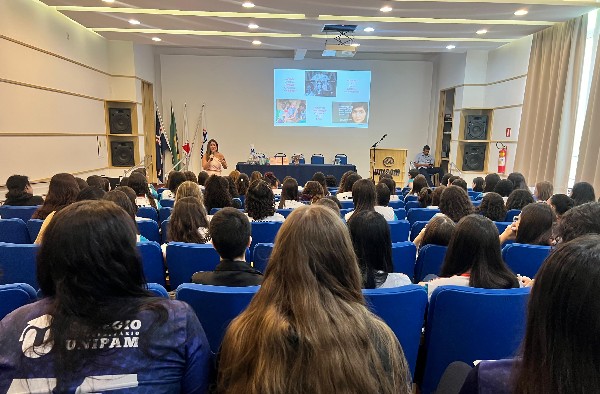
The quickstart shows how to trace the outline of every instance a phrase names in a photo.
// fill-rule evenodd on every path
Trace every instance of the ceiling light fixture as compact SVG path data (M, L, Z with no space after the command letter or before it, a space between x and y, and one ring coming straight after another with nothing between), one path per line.
M350 46L355 47L359 47L360 45L360 43L353 43L351 44L350 45Z
M365 29L364 27L364 32L374 32L375 29L371 27L366 27Z
M259 27L260 26L254 23L250 23L248 26L249 29L258 29Z
M514 12L515 17L516 16L523 16L528 14L528 10L524 9L521 9Z
M387 5L380 8L381 13L382 12L390 12L392 11L392 7Z
M476 34L481 35L483 35L487 33L489 31L485 29L479 29L481 30L477 30L476 33Z
M116 1L114 0L102 0L103 2L108 3L113 3Z
M158 37L152 37L152 41L158 42L162 41L162 39Z
M251 8L255 7L255 4L249 1L246 1L241 5L245 8Z
M254 45L261 45L262 43L261 41L257 40L253 40L252 43Z
M128 22L132 25L139 25L140 23L140 21L134 19L130 19Z
M451 45L446 46L446 49L451 50L455 49L456 47L456 46L451 44Z

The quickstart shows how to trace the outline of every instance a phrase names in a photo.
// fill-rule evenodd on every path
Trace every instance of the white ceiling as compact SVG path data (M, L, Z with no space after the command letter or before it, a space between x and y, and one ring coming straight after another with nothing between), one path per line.
M48 5L55 7L66 16L112 40L124 40L160 46L223 49L278 50L288 52L295 49L322 51L325 42L320 29L327 23L359 25L354 37L360 45L359 53L394 53L445 52L448 44L456 45L455 52L471 49L492 49L560 22L579 16L600 6L599 1L543 0L428 0L414 1L394 0L384 1L362 0L254 0L255 8L243 8L240 0L140 0L116 1L110 4L97 0L41 0ZM517 9L527 9L530 13L520 17L513 15ZM384 5L390 5L394 10L385 14L378 9ZM135 26L128 23L128 19L138 19L142 24ZM247 27L251 22L261 26L254 31ZM487 35L476 35L478 29L488 29ZM252 40L261 40L262 46L251 45ZM368 26L376 30L371 33L362 32ZM162 41L157 43L152 41L151 37L159 37Z

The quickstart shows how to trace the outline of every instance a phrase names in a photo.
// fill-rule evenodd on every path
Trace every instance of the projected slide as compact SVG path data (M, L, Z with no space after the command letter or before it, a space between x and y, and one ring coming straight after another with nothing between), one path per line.
M370 107L370 91L371 71L321 70L274 69L274 126L348 127L363 128L368 127Z

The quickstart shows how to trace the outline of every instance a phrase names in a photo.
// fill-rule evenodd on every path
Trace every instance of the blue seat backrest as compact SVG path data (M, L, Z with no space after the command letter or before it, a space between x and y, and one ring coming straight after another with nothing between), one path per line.
M397 201L389 201L388 206L393 207L391 208L395 209L405 208L405 204L404 201L400 200L395 200Z
M434 290L430 300L425 335L425 348L427 356L421 390L425 394L431 393L436 389L442 374L451 362L462 361L470 365L476 360L494 360L514 357L522 340L525 328L526 308L530 288L499 290L479 289L462 286L442 286Z
M345 209L344 208L340 210L341 217L344 218L345 218L345 215L348 214L348 213L353 211L355 209L351 208Z
M277 209L276 212L282 215L287 218L291 213L294 210L292 209Z
M174 199L163 199L159 201L161 202L160 203L161 207L168 207L172 208L174 205Z
M35 242L36 239L40 231L44 221L40 219L30 219L26 222L26 226L29 234L30 239L32 243Z
M340 164L342 165L346 165L348 162L347 155L345 154L336 154L335 157L336 158L340 159Z
M33 214L39 207L37 206L16 206L2 205L0 208L0 215L3 219L18 218L26 222L30 219Z
M411 226L417 221L429 221L435 214L440 212L439 209L423 208L414 208L407 211L407 220L410 222Z
M168 232L169 224L170 220L168 219L162 222L161 223L161 241L163 244L168 242L167 241Z
M160 284L162 286L166 286L165 271L165 266L162 251L159 243L155 242L138 242L137 246L141 256L143 268L146 279L147 282Z
M410 223L406 220L396 220L394 221L388 221L388 225L390 226L391 239L393 243L399 242L408 241L410 228Z
M444 260L447 248L446 246L442 246L430 244L422 247L419 251L415 264L414 279L414 283L420 282L423 278L429 274L433 274L438 275Z
M363 291L368 307L388 325L396 335L402 347L403 351L408 363L411 375L414 375L418 351L421 340L421 336L427 302L427 293L423 287L418 285L408 285L394 288L376 289L364 289Z
M169 299L169 295L167 291L164 286L156 283L147 283L147 289L151 292L156 296Z
M404 197L405 196L411 191L411 188L407 187L405 187L401 189L401 193Z
M274 245L273 243L260 243L255 246L253 253L253 259L252 257L253 264L253 268L263 273L265 272L267 265L269 259L273 249Z
M18 218L13 218L11 219L0 219L0 242L3 242L19 244L28 244L32 242L29 235L26 224L24 221Z
M417 208L421 208L421 206L419 202L417 201L409 201L405 203L405 208L407 211L411 209Z
M37 295L35 289L26 283L14 283L12 284L0 285L0 320L4 318L8 314L20 307L35 301L37 299Z
M473 202L472 200L472 205L475 207L479 207L481 205L482 201L483 200L474 200Z
M324 164L324 156L321 154L313 154L311 157L311 164Z
M212 208L209 213L211 215L213 215L217 213L221 208Z
M136 220L137 225L141 235L150 241L161 243L161 237L159 231L158 223L153 220L143 219L145 220Z
M507 226L512 225L513 222L511 221L509 222L494 222L498 230L499 234L502 234L505 230Z
M402 242L392 243L392 252L393 272L404 273L411 279L413 275L416 256L416 246L411 242L406 241Z
M0 284L22 283L26 283L37 289L38 287L36 272L36 265L37 253L39 249L39 245L35 244L22 244L0 243L0 272L3 272L0 276Z
M542 264L549 255L551 250L550 246L531 245L527 244L512 243L505 246L502 250L502 257L505 262L514 273L529 277L534 278Z
M157 189L157 193L159 197L160 199L162 194L165 190L168 190L168 188L164 187L162 187Z
M405 203L412 201L418 201L418 196L414 195L406 195L405 198Z
M414 241L414 240L419 234L423 228L427 225L428 221L417 221L412 224L411 228L410 237L410 241Z
M406 219L406 210L403 208L397 208L393 210L398 220L402 220Z
M172 212L173 208L167 207L163 207L159 210L158 219L158 223L162 223L164 221L169 219Z
M253 251L255 245L259 243L273 243L275 239L276 235L280 228L283 222L251 222L252 240L250 250Z
M505 222L512 222L514 217L518 215L520 215L521 211L522 210L512 209L508 211L506 215Z
M196 313L205 332L209 342L212 351L217 352L227 328L230 322L242 312L246 309L254 295L260 287L259 286L239 287L233 287L217 286L194 284L183 284L176 289L176 298L189 304Z
M139 207L137 213L138 217L150 219L158 223L158 214L155 208L151 207Z
M195 272L204 271L213 271L221 260L218 254L211 244L198 244L175 242L171 242L167 245L166 252L166 262L169 274L171 288L175 288L183 283L191 283L191 277Z
M352 200L341 200L340 203L342 208L340 209L354 209L354 204Z
M479 192L478 192L470 190L468 193L469 197L473 200L476 200L479 195L483 193Z

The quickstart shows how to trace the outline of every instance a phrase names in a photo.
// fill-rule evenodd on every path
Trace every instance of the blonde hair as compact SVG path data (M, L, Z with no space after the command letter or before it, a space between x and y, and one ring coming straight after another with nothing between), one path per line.
M229 175L234 181L235 183L239 177L241 173L237 169L232 171L231 171Z
M175 198L176 203L180 199L186 197L195 197L202 201L203 201L203 194L200 188L199 184L191 181L186 181L178 186L176 193Z
M342 220L329 208L317 205L296 208L284 222L277 236L262 285L246 310L231 323L225 335L221 348L218 379L218 393L329 393L333 391L347 393L410 393L409 372L401 347L391 329L366 308L361 289L361 277L348 230Z

